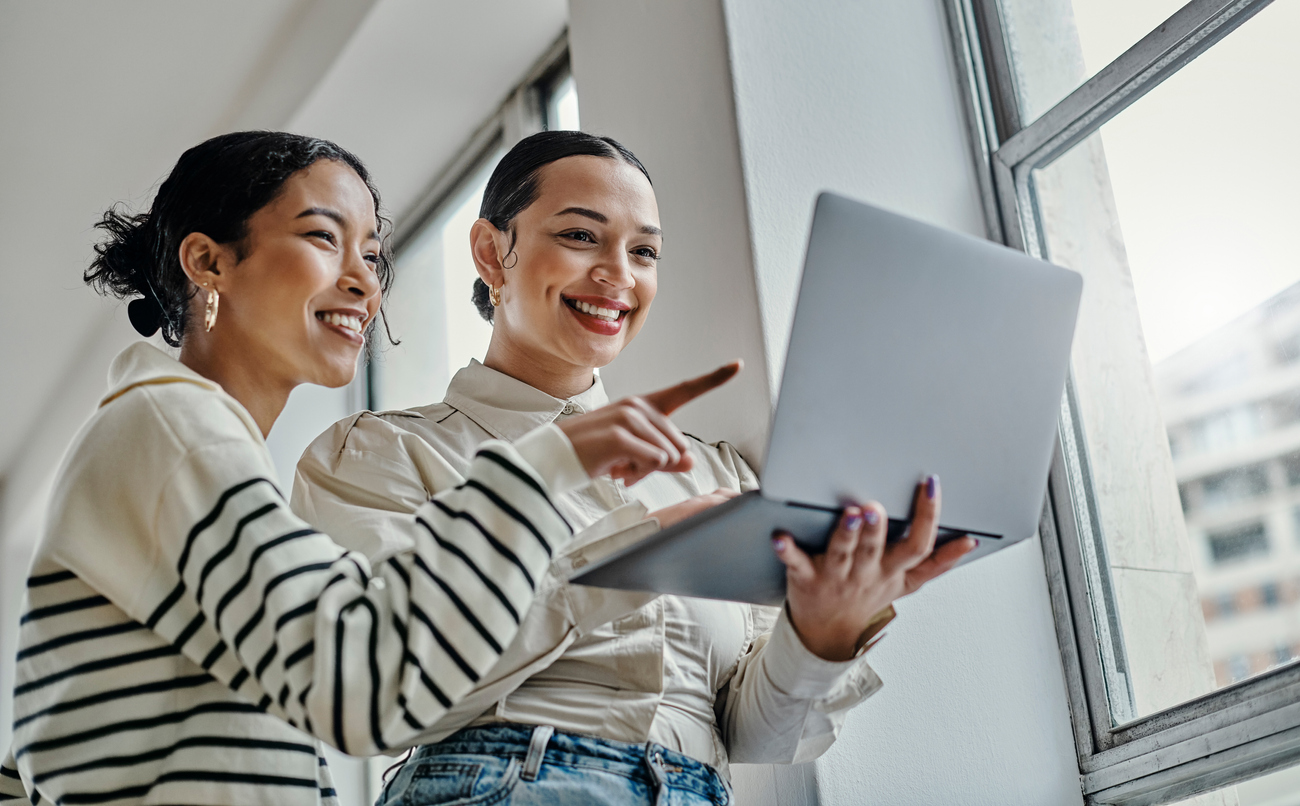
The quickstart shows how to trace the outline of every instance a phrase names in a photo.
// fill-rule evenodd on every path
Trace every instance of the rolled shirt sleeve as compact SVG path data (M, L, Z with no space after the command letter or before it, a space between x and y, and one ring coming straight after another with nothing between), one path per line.
M802 763L817 758L833 744L849 710L878 691L884 684L861 654L852 660L840 662L824 660L811 653L803 644L782 607L770 632L761 634L740 661L724 693L720 724L732 763ZM763 621L771 622L773 608L755 608L755 620L761 633Z

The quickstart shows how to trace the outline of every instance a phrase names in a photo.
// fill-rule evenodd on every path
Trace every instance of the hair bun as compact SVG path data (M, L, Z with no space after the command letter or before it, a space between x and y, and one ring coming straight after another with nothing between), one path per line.
M129 320L135 329L144 337L151 337L160 329L164 315L164 311L157 301L149 297L142 297L132 300L127 307Z

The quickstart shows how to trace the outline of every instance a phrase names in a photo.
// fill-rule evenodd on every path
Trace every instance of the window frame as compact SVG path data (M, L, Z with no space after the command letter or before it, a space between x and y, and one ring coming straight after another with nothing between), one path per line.
M1149 716L1134 719L1120 631L1073 383L1068 381L1040 527L1040 537L1078 755L1083 796L1088 804L1159 804L1211 791L1300 761L1300 663L1292 663ZM1193 0L1034 121L1022 121L1010 54L998 0L944 0L989 237L1039 258L1047 253L1032 178L1034 170L1052 162L1270 4L1271 0Z
M547 128L547 111L551 94L563 77L571 74L567 27L533 65L497 109L483 121L409 208L395 220L391 242L394 255L394 267L400 267L402 256L428 227L435 224L448 206L488 161L524 138ZM368 360L365 369L365 408L379 411L378 386L374 361Z

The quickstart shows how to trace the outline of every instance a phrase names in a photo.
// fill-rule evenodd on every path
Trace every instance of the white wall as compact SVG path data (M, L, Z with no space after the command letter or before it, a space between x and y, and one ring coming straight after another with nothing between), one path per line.
M768 395L779 379L809 219L816 191L830 189L950 228L983 235L982 218L940 3L809 0L795 4L772 0L570 0L570 35L584 127L623 139L645 161L655 182L666 236L659 295L650 327L606 375L615 387L644 388L736 350L761 351L765 376L712 405L700 403L689 426L705 437L738 439L753 454L763 446L751 429L769 416ZM882 692L854 712L835 747L814 764L789 768L736 768L737 789L743 804L1065 804L1081 802L1075 751L1039 545L1028 541L933 584L900 607L900 617L871 659L887 684Z
M769 421L767 360L758 312L758 294L752 264L744 188L721 11L716 2L639 3L570 1L570 45L583 129L613 136L634 151L646 166L657 194L664 237L658 289L650 324L616 362L601 371L612 396L649 391L738 357L746 360L746 370L725 387L692 404L673 418L688 432L736 443L753 462L762 457Z

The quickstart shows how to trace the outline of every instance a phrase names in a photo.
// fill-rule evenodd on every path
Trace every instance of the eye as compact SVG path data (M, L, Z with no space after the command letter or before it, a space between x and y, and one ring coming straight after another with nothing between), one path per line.
M568 232L561 233L560 237L576 241L587 243L595 243L595 238L589 231L583 230L576 230Z
M380 264L380 254L371 253L364 256L365 260L370 263L373 268L377 269Z
M659 253L651 247L645 246L634 249L632 253L637 256L648 260L655 261L660 259Z
M306 233L306 237L322 239L333 246L336 242L335 236L331 232L322 230L320 231L314 231Z

